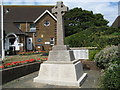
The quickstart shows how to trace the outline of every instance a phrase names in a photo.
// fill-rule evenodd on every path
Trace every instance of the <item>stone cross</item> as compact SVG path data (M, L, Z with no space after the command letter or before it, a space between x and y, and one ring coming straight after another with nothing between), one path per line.
M57 16L57 45L64 45L64 33L63 20L62 16L64 15L67 10L68 12L68 7L65 6L62 1L57 2L57 5L52 9L52 13L55 14L56 18Z

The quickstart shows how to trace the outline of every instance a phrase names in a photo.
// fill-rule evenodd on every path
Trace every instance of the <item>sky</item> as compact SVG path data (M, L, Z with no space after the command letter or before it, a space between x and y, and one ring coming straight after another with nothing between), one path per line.
M109 21L109 24L107 25L111 26L111 25L117 17L119 15L120 15L119 9L118 7L120 3L119 2L118 4L119 0L62 0L67 7L68 5L69 9L71 9L77 7L81 8L85 10L93 11L93 13L99 13L103 14L105 19ZM4 5L56 5L56 2L61 0L2 0Z

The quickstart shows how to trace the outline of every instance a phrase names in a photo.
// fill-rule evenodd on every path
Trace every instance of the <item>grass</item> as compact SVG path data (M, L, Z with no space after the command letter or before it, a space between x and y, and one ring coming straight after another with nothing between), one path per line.
M48 56L41 56L41 54L35 54L31 55L20 55L10 56L6 56L4 60L2 61L5 63L9 63L17 61L20 61L32 59L36 59L40 58L41 59L48 58Z

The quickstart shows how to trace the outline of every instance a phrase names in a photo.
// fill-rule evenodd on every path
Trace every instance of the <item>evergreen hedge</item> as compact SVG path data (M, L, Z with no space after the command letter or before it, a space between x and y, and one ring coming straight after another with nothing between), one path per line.
M108 45L118 45L120 41L120 36L119 38L120 32L119 34L120 30L120 29L114 28L112 27L103 26L99 27L92 27L78 33L72 35L65 38L65 44L70 46L71 47L98 47L100 49L104 48Z

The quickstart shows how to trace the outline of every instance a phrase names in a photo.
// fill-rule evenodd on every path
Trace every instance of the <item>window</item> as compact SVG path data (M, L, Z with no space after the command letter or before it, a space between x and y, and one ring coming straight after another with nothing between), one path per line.
M30 28L35 28L37 26L34 24L30 24Z
M20 29L21 29L21 25L20 24L16 24L17 28Z
M5 11L6 14L9 13L10 9L8 7Z
M34 24L30 24L30 32L36 32L36 25Z
M45 21L44 24L44 26L49 26L50 24L50 22L49 21Z
M28 43L31 44L31 39L28 39Z
M40 38L39 37L37 41L40 42L43 40Z
M52 36L50 39L50 45L54 45L54 38Z

